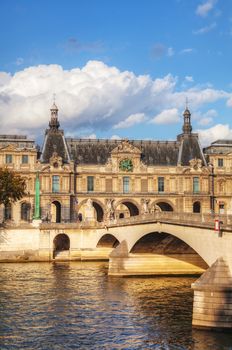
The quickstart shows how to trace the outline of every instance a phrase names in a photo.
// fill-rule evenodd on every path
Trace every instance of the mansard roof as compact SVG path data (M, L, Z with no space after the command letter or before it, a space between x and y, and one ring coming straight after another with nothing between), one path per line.
M63 130L55 130L50 129L46 130L44 142L41 155L41 162L45 163L49 163L50 158L53 156L54 152L58 154L62 159L63 163L67 163L71 160L70 159L66 142L63 132Z
M77 139L67 138L66 140L72 159L78 164L105 164L110 157L113 150L119 146L122 142L122 140ZM178 162L178 158L180 146L180 142L176 141L158 141L130 140L129 143L141 151L141 159L145 165L152 166L176 166Z
M40 159L42 163L49 163L50 158L55 154L62 158L63 163L68 163L70 160L70 158L63 130L59 130L59 126L60 126L58 119L58 109L57 107L54 103L50 110L51 112L51 116L49 124L49 129L46 129L44 142Z
M82 139L65 138L63 130L59 130L58 111L57 105L53 104L51 110L51 116L49 124L49 129L46 130L44 143L40 160L44 163L48 163L54 153L60 157L64 163L69 162L71 158L77 164L84 164L103 165L107 163L111 156L111 152L115 154L122 152L126 149L130 154L134 152L140 157L142 162L148 166L175 166L180 165L185 166L189 166L189 161L193 159L200 159L203 165L207 165L205 159L198 141L198 135L192 133L191 118L191 114L187 108L183 113L184 118L183 133L177 137L176 141L131 140L129 141L118 140Z
M178 139L180 143L180 147L178 163L183 166L187 166L189 165L189 161L193 159L199 159L201 160L203 165L206 165L206 161L201 147L199 143L198 136L198 134L196 134L192 133L188 135L184 134L178 135Z

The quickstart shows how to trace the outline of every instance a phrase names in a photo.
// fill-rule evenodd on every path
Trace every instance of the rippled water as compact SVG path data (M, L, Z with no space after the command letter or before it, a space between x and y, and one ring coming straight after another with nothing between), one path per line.
M232 350L232 335L226 334L193 330L191 326L192 294L190 287L195 278L178 277L152 278L113 278L107 276L107 263L73 262L52 264L44 263L12 264L0 264L0 349L41 349L45 350L86 349L160 349L183 350L187 349L202 350Z

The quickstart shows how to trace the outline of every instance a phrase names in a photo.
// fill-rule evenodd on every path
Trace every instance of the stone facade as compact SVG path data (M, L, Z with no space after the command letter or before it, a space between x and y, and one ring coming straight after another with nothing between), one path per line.
M120 218L158 211L168 211L193 213L232 213L232 182L231 177L232 165L232 143L222 152L220 147L214 144L206 149L204 155L198 141L198 135L192 132L191 115L188 109L185 110L182 134L178 135L176 141L113 140L94 140L65 138L64 131L60 129L57 105L52 105L49 127L45 132L44 142L40 152L34 141L28 140L26 136L0 135L0 167L6 166L20 174L26 179L27 189L27 196L9 208L1 208L1 219L15 225L23 224L32 221L34 209L35 185L36 174L39 174L41 215L42 221L55 222L70 222L94 220L103 221L116 218Z

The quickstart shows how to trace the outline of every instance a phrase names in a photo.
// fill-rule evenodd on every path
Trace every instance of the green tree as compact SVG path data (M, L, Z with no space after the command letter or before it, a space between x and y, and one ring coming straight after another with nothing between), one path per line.
M26 190L26 184L24 179L19 175L12 171L7 168L0 168L0 204L8 205L10 203L15 202L20 199L24 196L26 195L25 188Z

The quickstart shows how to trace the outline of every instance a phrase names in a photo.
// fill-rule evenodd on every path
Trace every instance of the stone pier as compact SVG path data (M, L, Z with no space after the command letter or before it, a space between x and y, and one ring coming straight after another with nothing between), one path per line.
M214 264L194 283L192 285L194 292L193 314L192 323L194 328L206 328L216 330L232 330L232 273L227 261L222 258L218 258Z

